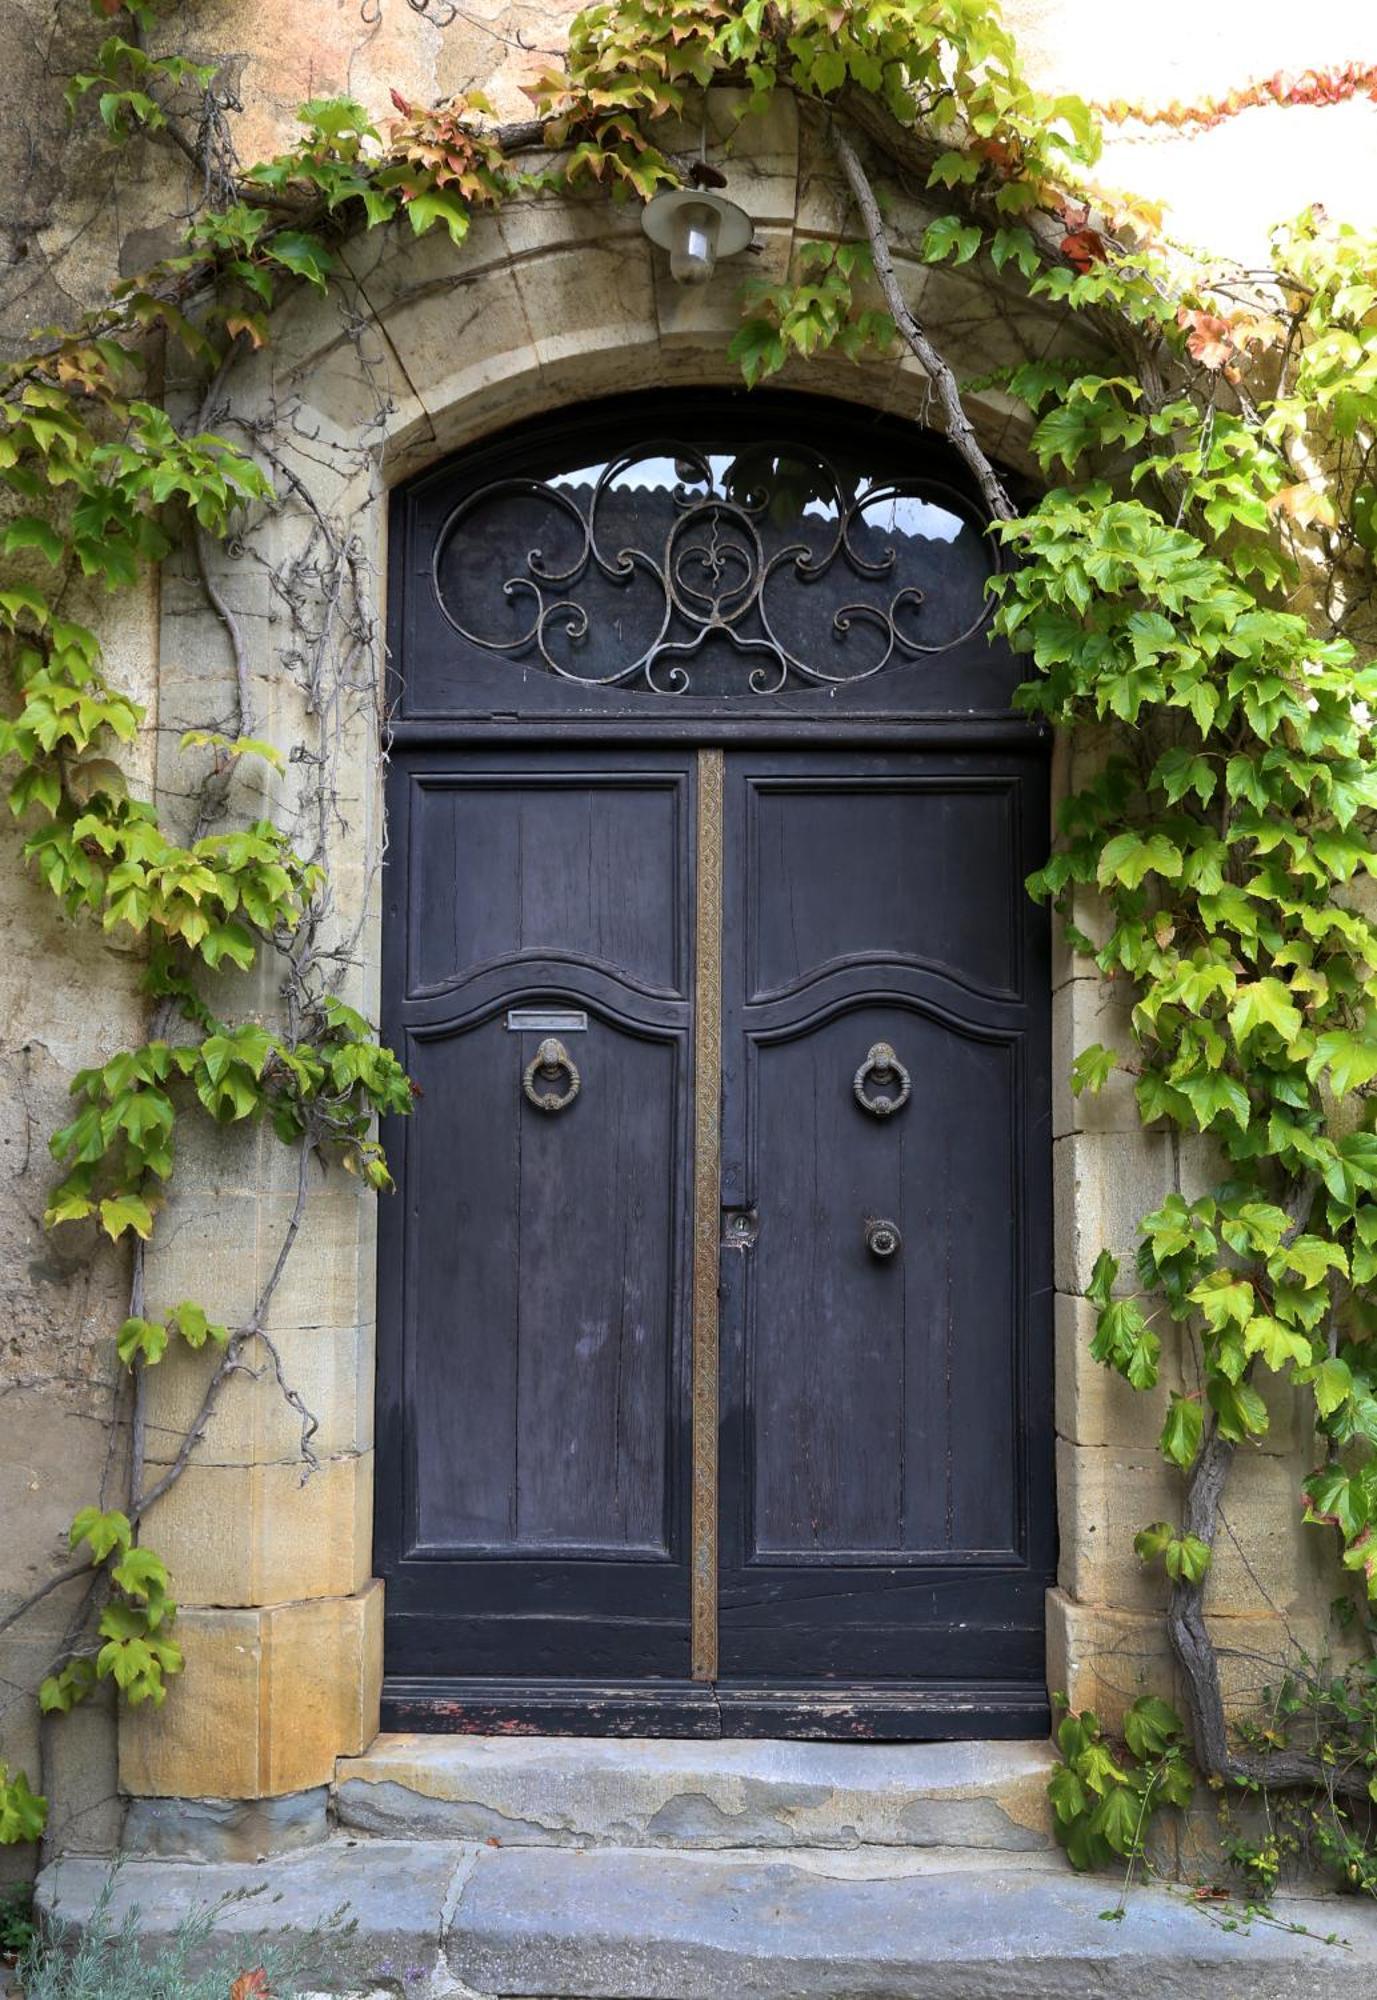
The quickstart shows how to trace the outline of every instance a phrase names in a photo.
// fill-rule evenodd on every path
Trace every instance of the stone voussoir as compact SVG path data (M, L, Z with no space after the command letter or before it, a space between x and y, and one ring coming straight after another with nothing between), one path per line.
M337 1818L346 1828L377 1834L523 1845L674 1847L679 1850L752 1847L848 1849L861 1846L969 1848L993 1852L1031 1852L1053 1845L1045 1789L1054 1754L1047 1744L990 1742L902 1745L750 1741L607 1740L382 1735L364 1755L339 1760L335 1796Z

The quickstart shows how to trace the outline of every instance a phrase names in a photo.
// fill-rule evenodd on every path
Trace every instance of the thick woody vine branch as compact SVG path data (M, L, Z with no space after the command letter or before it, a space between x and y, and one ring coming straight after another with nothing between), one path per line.
M924 330L905 300L894 269L887 234L876 198L856 152L844 133L834 126L831 143L856 201L870 247L876 278L898 330L932 382L942 412L944 431L972 474L994 519L1012 520L1016 512L992 464L981 447L963 405L953 371Z

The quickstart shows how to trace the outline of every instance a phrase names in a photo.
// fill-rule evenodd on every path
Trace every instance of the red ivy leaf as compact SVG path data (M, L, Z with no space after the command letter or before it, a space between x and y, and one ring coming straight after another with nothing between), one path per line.
M394 86L390 91L391 100L394 106L403 116L408 117L412 116L412 106L400 93Z
M1082 227L1069 232L1061 241L1059 248L1077 270L1083 273L1089 271L1096 262L1106 260L1106 249L1104 239L1095 229Z
M1177 325L1189 329L1186 344L1189 354L1208 370L1216 371L1224 367L1236 351L1231 323L1219 316L1200 310L1193 310L1182 307L1177 314Z
M1021 171L1023 162L1023 151L1017 140L986 139L976 148L987 162L1006 178L1012 179Z
M228 2000L272 2000L271 1991L266 1973L262 1967L240 1974L230 1986Z

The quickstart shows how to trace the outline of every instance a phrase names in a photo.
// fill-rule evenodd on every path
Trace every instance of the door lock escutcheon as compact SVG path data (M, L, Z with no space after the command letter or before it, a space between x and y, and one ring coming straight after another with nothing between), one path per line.
M866 1219L865 1228L866 1247L876 1258L887 1259L897 1254L902 1249L902 1235L896 1223L889 1219L872 1217Z
M722 1239L723 1247L738 1250L750 1250L754 1245L758 1234L759 1224L758 1212L753 1208L738 1208L724 1211Z

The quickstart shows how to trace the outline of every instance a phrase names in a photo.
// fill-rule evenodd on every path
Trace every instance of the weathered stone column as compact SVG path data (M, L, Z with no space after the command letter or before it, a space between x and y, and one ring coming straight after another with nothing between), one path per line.
M1138 1223L1175 1190L1192 1200L1224 1176L1226 1170L1205 1139L1140 1125L1131 1074L1118 1069L1100 1095L1073 1096L1067 1081L1073 1053L1093 1043L1130 1050L1129 1000L1058 940L1054 953L1053 1076L1059 1586L1048 1597L1048 1685L1114 1727L1132 1701L1149 1692L1180 1702L1177 1674L1165 1627L1167 1585L1162 1566L1141 1564L1133 1547L1136 1531L1158 1520L1181 1520L1184 1479L1157 1450L1168 1391L1198 1388L1194 1358L1164 1308L1154 1323L1163 1343L1157 1390L1141 1393L1091 1357L1096 1310L1085 1294L1102 1248L1120 1259L1119 1291L1134 1293ZM1321 1656L1332 1587L1322 1538L1303 1524L1297 1497L1310 1443L1301 1395L1269 1377L1258 1382L1269 1402L1272 1424L1259 1449L1240 1449L1231 1472L1206 1598L1227 1704L1244 1708L1299 1649ZM1093 766L1094 746L1086 743L1059 757L1059 790L1083 784ZM1082 895L1075 914L1079 928L1098 940L1107 934L1099 899Z
M267 1322L286 1377L320 1425L310 1445L320 1464L313 1472L301 1460L301 1422L285 1401L264 1355L248 1350L257 1374L232 1376L192 1462L147 1518L146 1539L167 1560L180 1606L176 1634L186 1653L186 1674L171 1685L164 1708L126 1711L121 1728L120 1781L130 1794L255 1800L327 1785L337 1756L362 1750L377 1732L381 1668L382 1585L371 1579L373 1347L370 1204L353 1187L324 1184L319 1189ZM202 1187L184 1186L163 1222L164 1246L149 1261L149 1308L159 1311L185 1297L208 1300L241 1324L276 1253L294 1197L282 1183L291 1160L270 1132L206 1151L205 1165L183 1167L183 1180L214 1174ZM196 1410L207 1370L195 1356L172 1357L150 1376L149 1475L170 1459Z
M263 1849L324 1831L324 1793L339 1755L361 1752L377 1733L382 1663L382 1584L371 1577L376 1197L336 1165L301 1157L266 1126L214 1125L192 1108L180 1121L172 1192L147 1255L147 1312L156 1317L188 1298L234 1329L253 1323L305 1185L305 1218L263 1321L287 1382L313 1420L312 1430L286 1398L265 1343L249 1341L182 1476L146 1516L144 1539L167 1560L180 1610L175 1630L187 1662L161 1709L125 1710L120 1729L120 1786L137 1800L271 1801L317 1791L315 1801L229 1814L238 1835ZM369 650L345 644L350 682L342 701L300 685L309 670L283 587L312 591L311 523L300 509L287 509L256 532L249 556L212 551L217 585L239 625L249 669L253 733L274 743L289 761L281 775L256 758L241 761L220 830L271 815L306 854L322 839L331 882L324 945L342 945L340 996L376 1019L380 637ZM164 573L159 791L166 818L186 823L205 752L179 750L181 734L235 711L228 635L184 557ZM299 463L316 500L358 538L363 572L378 575L382 484L375 464L377 395L353 346L316 367L319 404L310 421L312 464ZM148 1377L147 1483L172 1462L198 1411L216 1355L175 1345ZM236 412L284 404L303 343L319 346L320 313L286 307L273 357L255 357L230 379ZM251 973L216 977L209 997L227 1020L283 1027L283 962L265 948ZM183 1816L194 1834L178 1835L176 1813L144 1804L131 1815L128 1839L169 1851L225 1852L225 1815L205 1808ZM313 787L325 769L329 809L318 813ZM328 417L338 421L339 461L329 460Z

